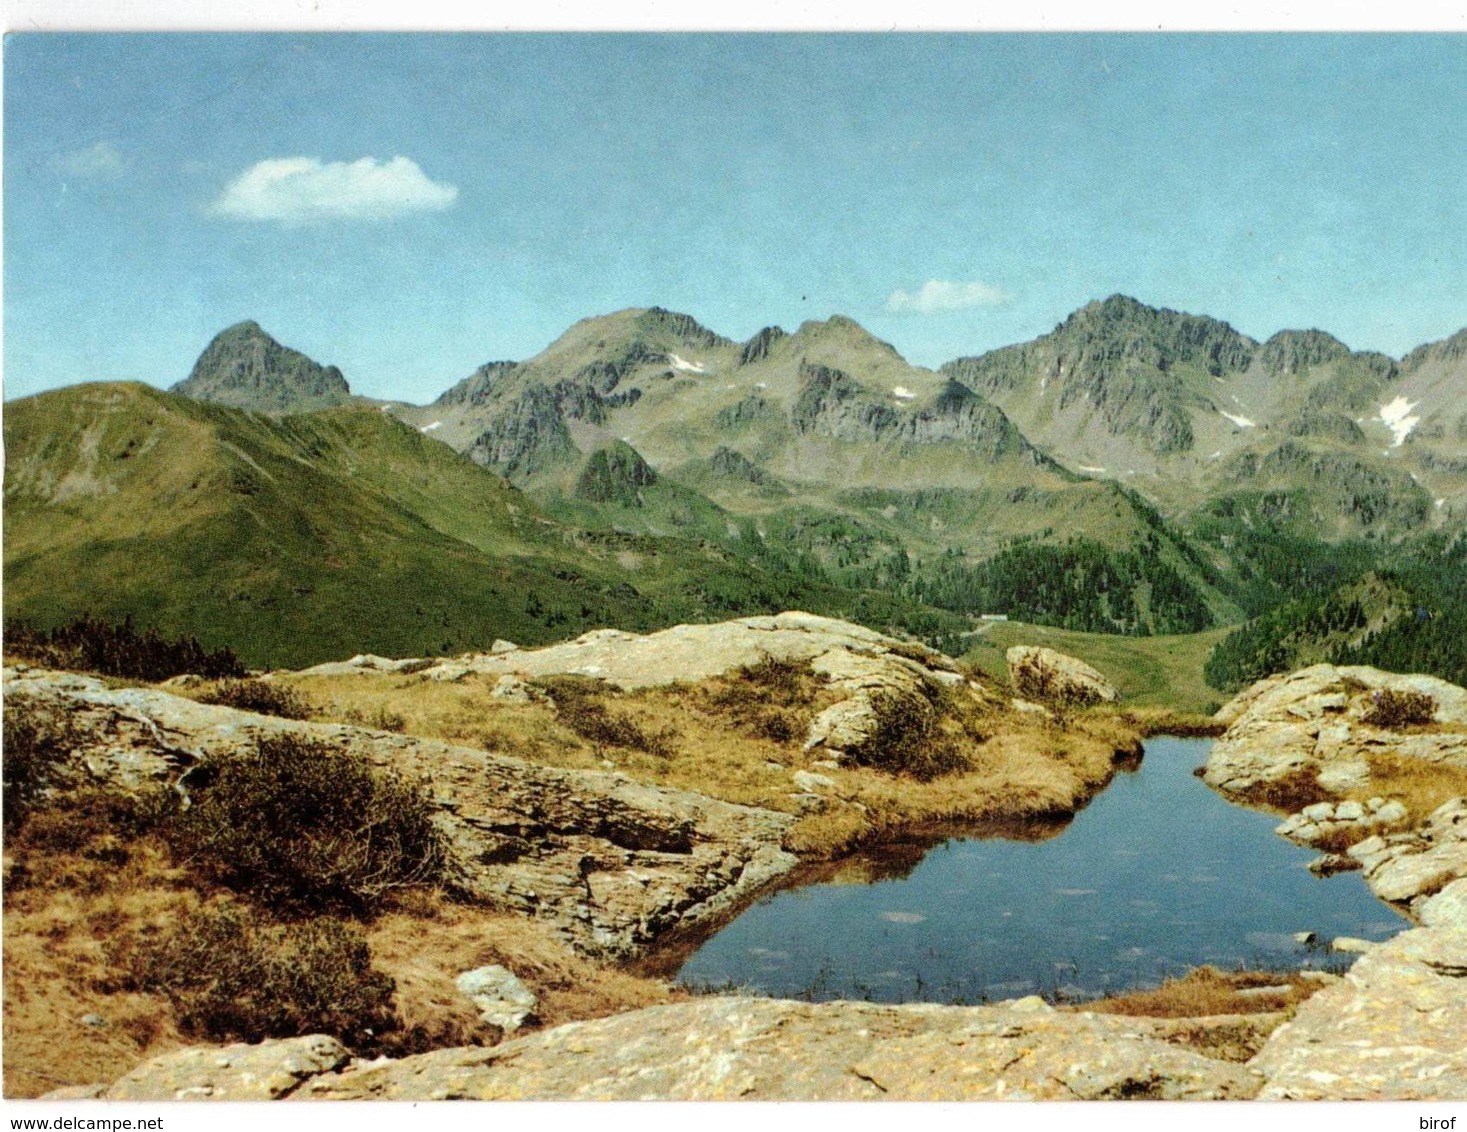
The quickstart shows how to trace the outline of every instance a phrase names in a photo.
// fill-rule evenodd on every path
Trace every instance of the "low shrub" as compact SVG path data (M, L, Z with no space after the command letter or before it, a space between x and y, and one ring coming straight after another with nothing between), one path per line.
M375 771L362 759L308 739L286 735L261 740L256 752L229 756L213 764L192 805L169 822L165 832L173 846L206 876L275 905L313 910L370 911L391 890L438 881L444 865L444 847L432 819L433 806L419 788L392 773Z
M153 627L139 632L128 617L120 624L107 623L88 614L51 630L39 630L22 621L6 625L4 647L8 653L46 667L91 671L101 674L156 682L188 672L212 679L244 677L246 669L236 655L228 647L211 653L192 637L166 638Z
M763 692L767 701L786 706L803 706L813 701L815 681L808 665L793 660L781 659L765 654L757 663L739 668L734 674L737 679Z
M310 701L294 689L275 683L252 678L226 680L198 697L200 702L291 719L308 719L314 713Z
M854 764L927 782L941 776L970 769L971 764L958 742L943 730L939 694L934 690L924 697L882 691L872 698L877 721L876 727L867 739L847 753Z
M809 708L816 698L819 681L804 663L765 655L757 662L732 671L701 693L702 702L709 708L726 714L735 726L749 735L779 743L790 742L805 735L809 724Z
M1361 716L1362 722L1387 729L1395 729L1432 722L1437 708L1435 699L1429 694L1387 688L1378 690L1372 694L1371 701Z
M619 747L664 757L672 753L669 734L649 732L628 716L610 711L604 699L614 693L601 681L579 676L550 676L536 682L552 699L560 720L575 733L598 747Z
M272 926L238 904L226 903L199 910L158 938L132 940L113 949L112 960L121 971L124 989L164 994L175 1005L180 1029L190 1036L214 1041L241 1040L250 1042L317 1033L331 1034L356 1049L370 1046L398 1023L392 1004L395 981L372 967L370 949L359 928L337 919L325 917Z
M3 828L7 834L18 828L55 779L59 767L68 759L80 740L80 733L63 706L36 696L12 695L6 698L3 710L3 764Z

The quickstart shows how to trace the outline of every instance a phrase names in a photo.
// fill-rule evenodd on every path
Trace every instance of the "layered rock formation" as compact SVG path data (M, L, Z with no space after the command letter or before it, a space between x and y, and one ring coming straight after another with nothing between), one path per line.
M226 754L252 749L262 737L289 734L348 749L370 762L419 780L436 806L435 820L449 845L449 884L473 900L547 920L584 953L629 956L668 930L726 912L796 863L780 846L791 816L731 804L700 795L639 784L620 774L554 769L447 743L349 726L301 722L202 704L155 689L109 689L100 679L20 668L5 670L6 699L36 697L62 706L84 738L60 776L61 785L100 782L127 789L162 781L186 790L197 769Z

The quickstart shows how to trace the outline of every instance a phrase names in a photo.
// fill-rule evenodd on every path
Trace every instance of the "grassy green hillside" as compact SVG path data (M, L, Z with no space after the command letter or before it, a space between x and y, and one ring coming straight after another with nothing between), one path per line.
M348 407L279 419L166 394L140 384L74 386L13 403L5 408L5 616L48 627L84 613L196 637L208 647L230 646L251 665L297 666L365 651L394 655L448 654L486 646L499 636L529 644L564 638L599 625L637 629L800 607L939 638L964 628L962 618L921 608L892 595L858 592L701 537L655 537L643 531L584 530L558 523L502 478L376 409Z

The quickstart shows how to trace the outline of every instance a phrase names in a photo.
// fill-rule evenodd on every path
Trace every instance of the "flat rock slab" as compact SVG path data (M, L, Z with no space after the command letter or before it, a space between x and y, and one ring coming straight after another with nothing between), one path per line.
M1267 1079L1258 1099L1382 1100L1461 1100L1467 1097L1467 933L1445 927L1410 930L1364 953L1342 981L1328 986L1300 1005L1294 1020L1279 1029L1249 1065Z
M490 1048L443 1050L395 1061L365 1064L318 1077L293 1095L298 1099L665 1100L984 1100L1217 1099L1250 1097L1262 1081L1242 1066L1206 1058L1153 1036L1146 1021L1111 1016L1057 1012L1035 999L977 1008L920 1005L886 1006L845 1002L814 1004L747 998L712 998L558 1027Z
M351 1061L351 1053L337 1040L322 1034L262 1043L257 1045L240 1044L221 1047L193 1047L169 1053L143 1063L100 1094L100 1099L132 1101L186 1100L257 1101L281 1099L290 1095L307 1079L340 1068Z
M780 845L793 818L787 814L726 803L703 795L642 784L616 773L554 769L479 750L384 731L290 720L202 704L152 688L109 689L98 679L28 669L7 669L6 696L37 696L61 705L85 736L66 777L131 789L150 782L176 782L189 768L230 753L251 750L265 736L294 735L346 750L421 783L437 808L435 821L449 843L449 883L474 900L549 920L578 948L590 954L630 956L667 931L728 911L797 863Z

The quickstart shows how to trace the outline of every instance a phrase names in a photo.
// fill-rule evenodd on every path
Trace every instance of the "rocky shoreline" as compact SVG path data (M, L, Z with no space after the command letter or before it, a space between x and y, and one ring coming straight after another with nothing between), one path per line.
M1467 1091L1467 858L1467 799L1449 799L1420 821L1395 800L1343 796L1370 787L1371 753L1386 749L1431 764L1467 766L1467 692L1442 683L1359 670L1310 670L1254 686L1218 713L1229 729L1214 747L1205 778L1232 799L1255 803L1271 784L1309 782L1315 795L1279 828L1299 843L1335 845L1364 869L1371 889L1421 925L1367 951L1346 976L1319 991L1266 1037L1247 1063L1204 1055L1177 1037L1277 1025L1279 1015L1162 1020L1056 1010L1035 998L980 1007L789 1002L741 997L711 997L552 1027L486 1047L449 1048L397 1059L360 1060L334 1039L318 1035L243 1046L186 1048L151 1059L113 1084L58 1090L53 1096L123 1099L1116 1099L1455 1098ZM351 749L424 783L451 851L452 885L470 898L547 921L585 954L623 962L672 933L726 916L799 863L782 845L792 815L636 782L624 774L556 769L448 743L357 727L287 720L203 705L158 689L110 688L102 680L17 667L5 670L6 693L60 701L90 738L75 773L126 785L171 780L186 790L190 772L215 753L244 749L265 735L292 733ZM412 668L426 679L458 680L472 670L518 681L543 669L620 680L672 680L773 654L806 661L846 695L816 720L810 742L835 760L860 738L876 694L966 679L941 659L840 622L787 614L715 627L684 627L643 638L605 632L534 654L514 649ZM1388 688L1432 696L1435 727L1392 736L1363 718ZM465 973L486 1016L520 1019L533 1010L533 996L503 967ZM344 673L404 672L403 663L360 657L337 667Z

